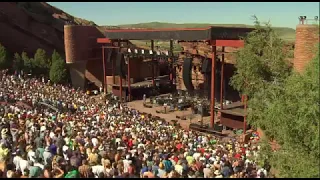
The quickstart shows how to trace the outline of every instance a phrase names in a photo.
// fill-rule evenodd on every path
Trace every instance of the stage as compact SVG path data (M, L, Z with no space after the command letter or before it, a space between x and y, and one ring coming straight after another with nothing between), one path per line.
M180 123L181 127L186 130L190 130L189 129L190 124L195 124L200 125L201 116L197 114L196 115L192 115L191 107L184 111L180 111L168 112L167 114L159 113L155 112L164 110L163 106L154 107L152 108L148 108L144 107L143 102L143 100L135 100L137 101L128 102L127 105L130 108L132 108L144 113L152 114L153 116L157 116L164 119L168 122L172 123L172 120L177 120L177 123ZM234 131L226 130L222 130L222 134L227 137L222 138L225 139L236 137L236 135L232 132ZM203 117L203 124L205 125L209 125L210 123L210 116L206 116L208 117ZM186 116L186 120L182 120L175 117L178 116ZM219 124L219 120L216 116L215 119L216 124Z

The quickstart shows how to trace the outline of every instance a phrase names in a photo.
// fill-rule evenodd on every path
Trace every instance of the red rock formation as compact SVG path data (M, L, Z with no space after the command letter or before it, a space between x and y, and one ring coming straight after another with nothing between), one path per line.
M27 52L31 57L36 50L36 49L41 48L45 50L49 55L55 49L64 56L64 36L63 27L66 23L79 24L93 24L90 22L76 18L44 2L0 2L0 43L6 47L8 51L13 53L16 52L20 53L23 51Z

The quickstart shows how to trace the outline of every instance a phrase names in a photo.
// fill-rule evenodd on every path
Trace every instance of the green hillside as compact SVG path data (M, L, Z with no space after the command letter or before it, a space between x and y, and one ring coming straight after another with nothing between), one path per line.
M119 27L128 28L174 28L199 28L211 26L216 26L235 27L254 27L250 25L240 24L218 24L192 23L178 24L172 23L154 22L150 22L148 23L128 24L122 25L118 25ZM289 41L294 41L295 39L295 30L291 28L283 27L274 27L274 28L276 31L284 40Z

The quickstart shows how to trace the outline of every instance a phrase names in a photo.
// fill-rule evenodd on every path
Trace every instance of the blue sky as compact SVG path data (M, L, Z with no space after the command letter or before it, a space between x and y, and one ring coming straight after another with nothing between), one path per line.
M50 2L48 3L74 16L94 21L97 25L110 25L129 24L149 22L189 23L201 23L224 24L252 24L251 15L255 14L262 21L270 21L273 26L282 27L289 27L294 28L298 23L298 16L303 15L313 18L315 16L319 16L319 2L196 2L126 2Z

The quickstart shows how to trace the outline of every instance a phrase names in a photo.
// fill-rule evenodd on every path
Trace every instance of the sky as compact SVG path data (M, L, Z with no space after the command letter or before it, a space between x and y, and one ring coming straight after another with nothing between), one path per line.
M277 27L286 27L295 28L298 23L298 16L306 16L312 20L315 16L319 16L319 2L47 2L50 4L66 12L71 15L88 20L92 21L99 25L111 25L130 24L152 22L185 23L199 23L222 24L253 24L252 15L256 15L260 21L270 21L271 25Z

